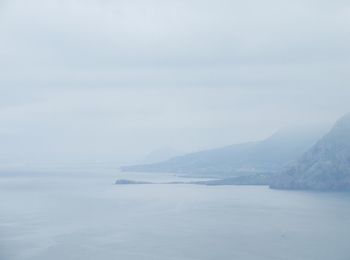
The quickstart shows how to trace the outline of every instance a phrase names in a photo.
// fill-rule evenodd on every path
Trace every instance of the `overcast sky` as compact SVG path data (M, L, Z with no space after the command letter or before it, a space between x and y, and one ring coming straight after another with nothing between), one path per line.
M164 0L86 1L50 0L34 1L0 0L0 157L2 162L80 161L114 161L118 163L137 161L151 151L167 147L186 152L246 141L263 139L282 127L311 123L332 123L341 115L350 111L350 2L345 0L289 0L246 0L242 1L224 0Z

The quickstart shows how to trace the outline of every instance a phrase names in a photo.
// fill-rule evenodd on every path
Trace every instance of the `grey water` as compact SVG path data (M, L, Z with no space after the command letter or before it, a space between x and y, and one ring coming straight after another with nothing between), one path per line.
M125 174L110 172L103 173L15 173L0 176L0 260L97 260L119 259L124 260L218 260L232 259L249 260L314 260L350 260L350 193L326 193L272 190L267 187L255 186L203 186L186 184L172 185L112 185L118 177L139 180L180 180L179 176L154 174Z

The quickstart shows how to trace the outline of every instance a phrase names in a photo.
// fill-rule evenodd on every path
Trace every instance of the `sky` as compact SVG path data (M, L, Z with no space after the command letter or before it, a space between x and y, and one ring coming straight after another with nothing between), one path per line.
M332 124L337 118L350 111L350 2L341 0L265 0L247 0L243 1L219 0L108 1L0 0L0 163L15 166L53 162L111 162L123 164L142 160L148 153L167 147L180 152L191 152L241 142L264 139L279 129L292 126L310 124Z

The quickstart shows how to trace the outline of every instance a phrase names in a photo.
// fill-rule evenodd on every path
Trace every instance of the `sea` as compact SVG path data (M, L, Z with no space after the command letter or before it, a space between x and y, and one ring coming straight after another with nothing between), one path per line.
M172 181L191 181L196 179L165 173L123 173L116 170L103 172L7 172L0 174L0 260L180 260L350 260L350 193L342 192L319 192L272 190L265 186L209 186L190 184L160 184ZM114 185L116 179L126 179L140 181L151 181L159 184L142 184Z

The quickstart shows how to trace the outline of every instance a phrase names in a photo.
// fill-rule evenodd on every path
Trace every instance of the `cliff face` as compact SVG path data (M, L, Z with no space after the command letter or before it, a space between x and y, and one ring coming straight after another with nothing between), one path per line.
M339 190L350 189L350 114L347 114L339 120L337 122L329 133L327 134L310 149L293 165L284 170L280 175L275 177L270 186L271 188L290 189L303 189L326 190Z

